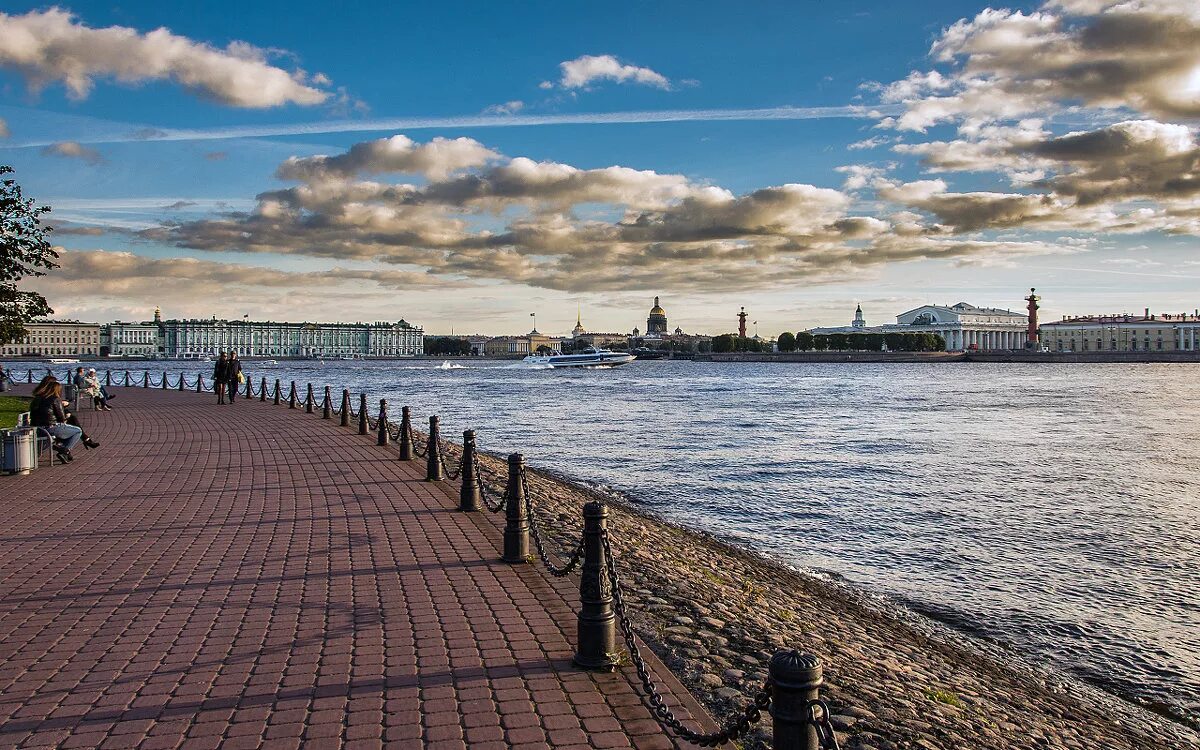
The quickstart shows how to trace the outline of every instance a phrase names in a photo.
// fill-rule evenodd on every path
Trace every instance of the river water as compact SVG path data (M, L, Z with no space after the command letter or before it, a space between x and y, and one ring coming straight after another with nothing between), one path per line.
M522 451L528 462L614 489L655 512L806 569L826 572L974 635L1008 644L1036 664L1054 667L1193 724L1200 718L1200 398L1196 365L984 364L780 364L641 361L612 370L545 370L498 362L296 362L267 367L246 363L249 376L368 390L375 409L380 397L412 406L415 415L440 414L447 439L477 427L481 449L499 452Z

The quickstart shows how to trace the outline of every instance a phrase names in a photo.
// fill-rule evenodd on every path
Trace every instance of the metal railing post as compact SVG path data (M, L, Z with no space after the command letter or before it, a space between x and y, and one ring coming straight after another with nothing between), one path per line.
M503 561L510 563L526 563L529 553L528 524L526 512L526 501L522 479L524 468L523 456L519 453L513 453L508 456L508 479L506 491L506 520L504 534L504 546Z
M105 386L112 386L111 370L106 370L105 377ZM32 383L32 371L30 371L30 383Z
M386 399L380 399L380 408L378 420L378 432L377 443L380 447L389 445L388 421L387 412L387 403Z
M150 382L149 375L149 371L145 369L143 380L143 388L149 388Z
M369 430L369 421L367 413L367 396L364 392L360 394L359 418L359 435L367 435Z
M265 402L267 397L268 388L267 383L265 376L262 376L260 384L260 389L259 398L260 402Z
M819 698L819 690L823 682L823 670L819 658L813 655L792 650L777 652L770 661L769 673L772 684L772 697L769 711L773 720L773 747L779 750L818 750L820 745L816 719L825 717L814 717L814 704Z
M402 418L400 428L400 438L399 460L408 461L414 459L414 453L412 439L410 409L407 405L402 408Z
M307 386L305 409L306 413L310 414L314 413L314 401L315 401L313 388L311 382Z
M616 665L616 619L613 607L613 595L608 573L608 564L604 542L608 513L606 505L598 501L591 501L584 506L583 557L581 568L580 593L580 610L577 621L577 650L573 662L579 667L590 670L610 670Z
M429 419L429 429L426 449L427 455L427 481L439 481L443 479L440 450L440 430L439 417L432 415Z
M351 403L350 394L348 389L343 389L343 393L340 416L340 425L347 428L350 424L350 419Z
M180 372L179 379L178 390L181 392L185 390L185 374Z
M279 405L281 402L281 381L277 378L275 381L275 386L273 400L274 405Z
M468 429L463 432L463 445L462 462L460 472L461 476L460 501L459 509L462 511L471 512L480 510L481 497L475 470L476 447L475 443L476 435L475 431Z
M162 389L167 390L169 386L168 383L168 377L169 379L168 373L164 370L162 380Z
M288 409L295 409L297 405L297 398L295 381L291 381L290 386L290 391L288 397Z
M197 380L197 386L196 388L198 394L204 391L203 384L203 375L198 373Z
M331 389L327 384L324 388L324 396L322 412L322 418L327 420L332 418Z
M124 374L124 383L123 383L125 387L130 387L131 383L129 371L125 371Z
M246 389L245 400L253 400L253 395L252 380L250 377L246 377L245 380Z

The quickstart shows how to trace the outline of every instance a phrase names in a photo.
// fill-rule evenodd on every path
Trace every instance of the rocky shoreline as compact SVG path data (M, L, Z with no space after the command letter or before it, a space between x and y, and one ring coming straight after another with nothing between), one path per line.
M824 661L826 685L822 694L832 707L840 745L847 750L1069 748L1073 750L1200 747L1200 734L1068 677L1031 667L999 646L978 642L917 615L908 616L844 585L807 574L659 518L629 503L550 472L529 470L528 487L538 523L550 548L569 550L578 538L581 505L594 498L608 502L610 534L634 627L644 642L668 665L718 721L740 710L763 683L770 655L782 647L816 653ZM494 492L502 492L506 467L499 457L480 455L484 478ZM769 720L741 744L747 748L769 747Z

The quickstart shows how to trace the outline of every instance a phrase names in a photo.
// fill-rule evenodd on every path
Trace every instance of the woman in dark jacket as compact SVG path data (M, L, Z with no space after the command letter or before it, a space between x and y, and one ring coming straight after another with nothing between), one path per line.
M54 445L54 449L61 463L66 463L72 460L71 451L83 438L83 432L81 428L66 423L67 417L63 409L62 386L53 376L46 376L34 390L30 405L30 416L32 426L46 429L57 441Z
M218 404L224 404L229 375L229 363L224 351L220 351L218 360L215 365L213 374L214 388L218 397Z
M241 361L238 357L236 351L230 351L227 366L227 371L229 395L229 402L231 405L236 403L241 382L242 366Z

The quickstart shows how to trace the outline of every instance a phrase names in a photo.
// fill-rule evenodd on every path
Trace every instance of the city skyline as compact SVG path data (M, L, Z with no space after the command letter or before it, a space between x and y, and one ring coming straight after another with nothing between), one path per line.
M0 163L11 164L28 195L50 205L64 267L26 286L46 293L59 318L121 320L168 301L179 317L415 320L432 332L513 333L534 309L544 330L569 331L580 307L589 330L630 330L656 293L686 331L724 332L738 307L750 307L763 335L846 322L858 303L876 321L924 304L971 304L1017 310L1030 285L1045 293L1044 318L1153 309L1176 312L1195 309L1200 225L1200 53L1180 29L1200 29L1195 8L1172 0L1120 5L1099 0L1063 0L999 10L985 3L951 2L908 8L851 2L834 8L767 5L733 12L719 3L605 10L475 6L475 12L350 7L333 18L300 3L285 17L254 7L202 15L148 3L52 9L23 1L0 15ZM1145 30L1137 39L1107 33L1133 25Z

